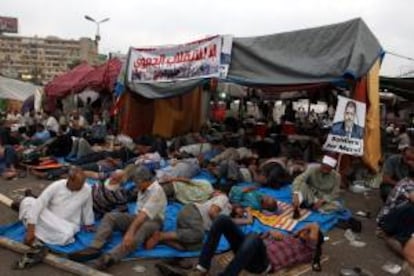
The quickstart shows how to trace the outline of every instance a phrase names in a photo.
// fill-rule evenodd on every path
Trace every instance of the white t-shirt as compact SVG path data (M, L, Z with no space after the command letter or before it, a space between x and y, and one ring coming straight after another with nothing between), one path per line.
M56 133L59 131L59 124L55 117L51 116L49 116L46 122L46 129L52 131Z
M155 181L143 192L138 192L137 203L137 207L136 211L137 215L141 210L151 219L159 218L158 219L164 220L164 215L167 204L167 199L165 193L163 189L157 181Z
M210 216L209 215L209 211L211 206L215 205L221 209L220 214L229 215L231 212L231 206L229 200L227 196L223 194L220 194L203 203L195 203L195 206L198 208L203 220L204 227L205 231L210 229L212 224L212 220Z

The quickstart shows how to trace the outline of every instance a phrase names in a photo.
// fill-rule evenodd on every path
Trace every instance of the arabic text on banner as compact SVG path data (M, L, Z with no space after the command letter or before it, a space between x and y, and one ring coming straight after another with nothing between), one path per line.
M231 42L231 37L227 36L216 36L181 45L167 46L152 48L137 49L131 48L128 61L128 81L138 83L163 82L214 77L225 77L230 60Z

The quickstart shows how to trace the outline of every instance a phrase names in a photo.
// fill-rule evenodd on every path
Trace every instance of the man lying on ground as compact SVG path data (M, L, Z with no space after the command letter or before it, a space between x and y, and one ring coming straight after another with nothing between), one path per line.
M253 209L261 211L262 210L271 212L275 212L278 208L277 201L273 198L258 191L257 192L257 187L252 186L246 187L237 186L233 186L229 194L230 202L233 204L237 204L243 207L249 207Z
M177 215L177 230L172 232L164 232L156 231L146 243L146 249L152 249L159 243L164 243L179 250L199 250L202 246L205 231L209 231L213 221L221 214L229 215L231 211L231 206L226 195L219 193L221 194L217 194L207 201L203 203L191 203L184 206Z
M12 208L19 210L19 218L23 223L27 230L24 242L28 245L32 245L36 238L46 243L61 245L66 245L74 241L74 236L80 229L84 225L86 230L91 230L94 223L93 204L92 199L91 188L85 184L85 176L82 170L78 168L72 168L69 173L69 178L57 181L49 185L41 194L38 198L30 197L26 197L20 202L13 202Z
M195 179L190 179L183 177L174 177L170 178L164 178L160 183L168 199L179 202L183 204L195 203L199 203L204 202L211 198L214 191L213 187L207 180Z
M103 247L112 234L115 229L124 232L123 241L109 252L97 259L94 265L97 269L105 269L118 262L142 244L157 231L159 231L162 227L167 200L161 186L159 185L157 181L153 181L154 177L146 167L142 166L135 168L132 174L132 178L139 190L137 201L137 210L135 215L124 213L106 213L98 228L93 241L89 247L85 249L69 255L70 260L84 261L98 257L101 253Z
M252 234L246 235L241 230L232 220L230 217L221 215L215 220L211 228L206 241L202 249L197 266L189 275L206 275L211 266L211 262L219 243L221 236L225 236L235 256L225 269L225 270L218 275L239 275L243 269L253 273L276 272L280 270L300 263L313 262L313 269L320 271L320 265L319 259L321 252L321 245L323 241L323 237L317 224L311 224L306 226L296 234L291 236L275 231L261 234L262 235Z
M339 201L340 181L340 176L334 169L336 166L337 160L329 156L325 156L322 161L321 165L317 167L308 168L305 172L295 178L293 182L293 205L295 210L294 214L294 218L299 218L299 208L312 208L312 209L324 212L331 212L344 209Z

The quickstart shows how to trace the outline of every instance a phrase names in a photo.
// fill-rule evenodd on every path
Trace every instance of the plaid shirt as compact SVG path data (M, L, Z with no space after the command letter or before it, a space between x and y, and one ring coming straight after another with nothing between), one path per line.
M294 265L302 263L311 262L316 248L316 242L312 241L304 240L300 238L296 238L292 236L285 236L283 240L279 240L269 239L264 240L267 250L267 254L271 265L274 272L281 270L282 268L286 268Z
M377 222L381 224L381 221L388 213L399 205L403 203L408 201L407 195L414 191L414 182L412 179L408 178L404 178L395 186L389 195L386 201L377 218Z

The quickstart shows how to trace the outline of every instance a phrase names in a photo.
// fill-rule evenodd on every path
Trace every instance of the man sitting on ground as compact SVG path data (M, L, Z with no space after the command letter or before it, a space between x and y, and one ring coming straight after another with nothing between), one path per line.
M26 245L32 245L36 237L45 243L61 245L66 245L74 241L74 236L80 229L83 224L87 230L91 230L94 223L94 216L92 206L91 188L85 184L85 176L82 170L78 168L70 169L69 178L57 181L49 185L36 200L34 197L26 197L20 203L14 202L12 207L19 210L19 218L27 228L25 239Z
M303 173L295 178L293 182L293 204L295 211L294 218L298 218L299 214L299 207L310 208L325 212L332 212L343 208L339 201L338 202L340 187L340 176L334 169L336 166L337 160L329 156L325 156L322 161L322 164L318 167L313 167L309 168Z
M124 213L106 213L98 228L94 240L88 248L69 255L70 259L81 261L96 258L101 254L101 250L110 237L115 229L124 232L122 243L117 245L114 249L100 257L95 263L95 267L100 270L105 269L118 262L124 257L134 250L151 236L155 231L159 231L162 227L167 200L161 186L157 181L153 181L154 178L148 168L141 166L135 169L132 174L132 178L139 190L137 201L137 211L135 215Z
M414 255L412 254L414 246L414 240L412 236L414 232L414 224L412 219L414 216L414 161L408 161L409 170L408 177L400 181L394 188L389 195L377 218L378 225L386 235L385 240L390 247L407 260L414 271Z
M414 161L414 147L411 146L404 149L401 154L391 155L393 156L388 157L384 164L383 169L383 181L380 186L380 191L381 199L385 202L389 194L393 188L399 181L408 176L409 167L408 164L409 161Z

